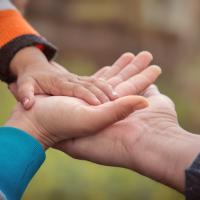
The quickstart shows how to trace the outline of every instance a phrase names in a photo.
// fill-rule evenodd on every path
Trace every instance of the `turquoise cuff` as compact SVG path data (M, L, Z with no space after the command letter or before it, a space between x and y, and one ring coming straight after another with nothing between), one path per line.
M28 184L32 178L41 166L45 159L45 153L43 148L41 144L35 139L29 135L25 132L15 128L9 127L1 127L0 130L0 191L2 191L8 200L19 200L24 192Z

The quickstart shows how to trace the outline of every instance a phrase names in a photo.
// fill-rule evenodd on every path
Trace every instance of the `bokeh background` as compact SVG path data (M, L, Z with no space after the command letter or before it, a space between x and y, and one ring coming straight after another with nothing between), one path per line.
M110 65L121 53L129 51L135 54L142 50L148 50L152 52L154 56L154 63L160 65L163 70L163 74L157 83L161 91L169 96L175 101L181 125L185 128L196 133L200 132L200 94L199 90L200 86L200 27L199 23L200 19L200 0L194 0L86 0L14 0L21 10L27 9L25 13L26 17L35 28L50 41L59 47L59 53L56 59L69 70L82 75L90 75L98 69L106 65ZM67 200L65 199L87 200L184 200L183 196L173 190L148 179L128 170L101 166L87 162L74 160L60 152L53 150L48 150L46 161L32 181L22 200ZM2 83L0 85L0 124L3 125L15 103L14 99L8 91L6 85Z

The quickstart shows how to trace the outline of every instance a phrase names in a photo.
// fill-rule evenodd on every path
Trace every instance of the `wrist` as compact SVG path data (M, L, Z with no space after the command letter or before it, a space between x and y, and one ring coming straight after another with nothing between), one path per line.
M169 173L167 177L166 178L167 183L169 183L168 185L176 189L181 192L185 192L185 181L186 183L185 176L185 170L189 167L190 167L193 162L198 155L200 151L200 137L199 135L190 133L179 127L179 128L174 129L170 130L172 131L172 140L175 141L171 144L174 146L169 147L172 157L171 155L171 160L168 161L171 162Z
M153 142L149 142L145 146L146 151L145 158L146 162L143 160L144 163L140 163L139 170L140 173L166 185L179 191L184 193L185 187L185 171L192 163L200 151L200 136L190 133L186 131L177 125L176 125L158 132L157 133L155 129L155 137L153 137Z
M49 140L45 138L37 127L33 124L35 123L29 120L25 117L22 116L18 111L14 111L12 115L9 119L5 124L7 126L17 128L25 132L34 138L42 145L45 150L49 148L50 146L48 141Z
M22 49L18 52L16 54L11 61L10 65L10 69L11 73L15 75L15 76L19 76L20 74L24 73L25 70L30 66L36 65L40 63L48 62L45 56L42 51L37 48L38 47L30 46L32 47L27 47Z

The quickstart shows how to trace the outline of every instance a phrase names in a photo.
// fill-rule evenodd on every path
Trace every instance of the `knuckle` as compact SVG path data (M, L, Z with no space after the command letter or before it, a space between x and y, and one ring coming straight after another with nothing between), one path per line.
M95 84L96 83L98 79L94 77L91 77L88 79L90 83Z
M109 66L104 66L106 67L101 68L106 71L112 68Z
M21 87L19 87L17 92L18 92L19 95L25 94L23 93L26 91L24 87L22 85Z
M140 74L140 77L142 81L148 85L152 83L151 82L150 78L149 78L145 75L144 74Z
M92 84L89 82L83 82L81 83L83 87L88 88L90 88Z
M73 95L76 96L80 96L80 92L81 94L85 89L82 85L76 84L74 84L73 87L72 91L73 89Z
M100 69L102 71L100 72L105 72L110 70L112 68L110 66L106 66Z

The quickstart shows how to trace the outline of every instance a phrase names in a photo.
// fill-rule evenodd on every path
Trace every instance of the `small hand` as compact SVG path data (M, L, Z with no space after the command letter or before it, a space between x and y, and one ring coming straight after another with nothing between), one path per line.
M118 94L113 89L122 81L126 81L135 74L139 73L144 70L145 71L140 75L132 78L132 83L138 82L133 89L133 86L130 90L137 90L136 93L148 86L152 78L156 79L160 72L157 66L151 66L147 68L152 59L152 55L147 52L143 52L134 58L134 55L130 53L123 54L112 66L101 69L98 73L91 77L80 77L69 72L59 65L53 62L50 64L39 50L33 47L29 47L20 51L16 56L11 63L11 71L18 76L17 83L12 83L9 87L14 96L23 104L25 109L30 109L36 100L34 95L41 94L72 96L77 97L84 100L92 105L97 105L115 99L123 94ZM144 73L144 77L142 77L143 84L140 84L140 77ZM136 85L141 85L140 88ZM146 80L143 79L148 76ZM150 75L150 81L148 79ZM130 81L127 82L129 85ZM155 71L157 72L155 76Z
M107 101L116 99L117 95L113 91L112 87L108 83L97 78L88 77L88 78L78 76L69 72L59 65L53 62L49 63L43 54L40 50L34 47L28 47L18 52L13 59L10 66L12 73L17 76L17 82L10 85L9 87L12 92L17 99L23 104L25 109L30 109L33 105L35 101L35 95L42 94L50 95L71 96L77 97L84 100L90 104L94 105L98 105ZM132 57L132 55L128 58Z

